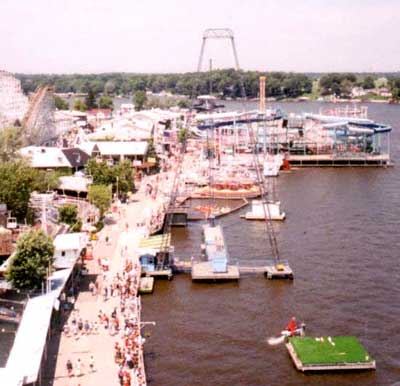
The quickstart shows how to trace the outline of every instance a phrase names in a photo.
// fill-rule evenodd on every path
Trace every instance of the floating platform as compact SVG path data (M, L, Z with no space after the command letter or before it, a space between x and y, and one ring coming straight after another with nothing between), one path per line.
M199 280L208 281L224 281L239 280L240 274L238 266L232 265L227 265L226 272L215 272L211 261L207 261L205 262L201 262L193 263L192 266L191 276L193 281L201 281Z
M390 159L389 155L385 154L381 155L364 154L356 155L358 154L350 155L335 155L331 154L317 155L295 155L291 154L288 157L291 166L304 167L375 167L383 167L394 166Z
M266 203L261 200L253 200L251 203L251 211L247 212L239 217L244 218L247 220L265 220L267 214L269 219L274 220L281 221L285 220L286 216L285 212L281 212L280 207L280 201L270 201Z
M264 266L265 272L265 274L268 279L288 279L293 280L294 278L294 274L287 261L280 261L277 263L273 261L269 261L265 267Z
M154 277L142 277L140 278L139 289L139 293L142 294L149 294L153 292L154 286Z
M376 366L375 360L372 359L369 354L356 337L350 336L339 336L337 337L324 337L320 338L310 337L294 337L290 338L286 346L291 357L296 367L300 371L328 371L359 370L374 370Z
M263 215L259 215L248 212L249 213L243 214L245 215L240 215L240 218L243 218L247 220L265 220L265 216ZM271 220L274 221L284 221L286 217L286 214L283 212L281 215L277 216L271 216Z

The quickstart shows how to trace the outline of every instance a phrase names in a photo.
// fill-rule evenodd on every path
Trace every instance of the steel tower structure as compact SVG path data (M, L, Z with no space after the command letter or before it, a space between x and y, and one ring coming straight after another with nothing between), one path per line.
M235 44L234 35L232 30L228 28L213 28L211 29L207 29L204 31L198 64L197 68L197 72L200 72L202 64L205 46L208 39L226 39L230 40L232 47L235 63L235 69L238 70L240 69L239 64L238 57Z
M265 101L266 93L266 89L265 91L266 83L266 77L264 76L260 76L259 79L259 109L260 113L265 113L266 109L266 99Z

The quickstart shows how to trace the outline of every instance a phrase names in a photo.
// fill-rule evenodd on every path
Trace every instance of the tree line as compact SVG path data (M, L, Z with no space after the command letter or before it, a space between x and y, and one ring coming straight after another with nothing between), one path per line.
M34 91L39 85L51 84L57 93L91 93L95 96L103 96L103 99L98 101L98 107L112 107L112 101L107 96L123 95L128 96L134 95L138 91L150 91L154 93L165 91L175 94L191 97L212 93L223 98L242 98L242 84L247 98L257 98L259 91L259 76L266 76L266 97L283 98L294 98L314 93L313 87L317 81L318 95L331 95L344 96L348 95L353 87L359 86L367 90L375 88L378 82L379 87L386 87L393 92L394 96L398 97L400 77L398 73L343 73L309 74L276 72L242 71L237 71L233 69L225 69L199 73L163 74L105 73L97 74L15 74L21 80L23 89L27 93Z
M225 70L215 70L211 72L175 74L132 74L124 73L60 75L54 74L15 74L21 81L23 89L26 93L35 91L37 87L46 84L52 85L57 93L87 93L92 92L96 95L112 96L117 95L132 95L138 91L150 91L157 93L163 91L186 96L194 96L212 93L217 94L224 98L242 98L242 83L247 97L253 98L258 96L259 88L259 77L263 74L266 78L267 96L278 97L297 97L311 92L312 86L312 78L303 74L278 72L270 73L265 73L254 71L237 71L233 69Z

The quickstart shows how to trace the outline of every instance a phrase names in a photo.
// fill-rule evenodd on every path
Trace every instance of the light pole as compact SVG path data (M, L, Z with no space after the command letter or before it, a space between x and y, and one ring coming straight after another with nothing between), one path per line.
M116 179L116 187L117 201L119 198L119 176L117 176Z

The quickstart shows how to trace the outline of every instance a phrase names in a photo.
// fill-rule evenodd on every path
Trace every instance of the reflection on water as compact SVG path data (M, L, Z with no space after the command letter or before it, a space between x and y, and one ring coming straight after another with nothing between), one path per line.
M5 367L9 354L9 352L12 346L15 336L16 329L16 325L12 323L0 322L0 367ZM1 380L0 383L1 385Z

